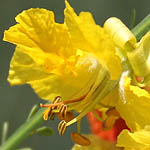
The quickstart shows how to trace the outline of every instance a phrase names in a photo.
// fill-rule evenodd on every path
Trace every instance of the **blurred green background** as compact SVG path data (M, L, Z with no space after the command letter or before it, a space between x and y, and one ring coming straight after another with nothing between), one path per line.
M43 101L38 98L33 91L28 85L24 85L20 86L10 87L7 81L8 70L9 68L9 63L15 47L14 45L2 41L3 35L4 30L15 24L15 19L14 21L15 16L23 10L28 8L35 7L45 8L51 10L55 12L56 20L58 22L63 22L64 15L63 14L64 4L64 0L0 0L0 131L3 122L8 120L10 123L10 128L9 135L11 135L14 130L18 128L20 124L24 122L30 110L34 104L38 104ZM126 25L130 27L131 22L132 10L135 9L136 11L136 20L135 24L139 23L149 12L150 4L150 0L68 0L77 13L81 11L90 11L93 15L95 19L97 24L103 25L104 21L111 16L115 16L121 19ZM75 131L76 127L75 125L69 127L64 137L58 135L57 130L54 135L50 137L37 136L37 135L33 136L25 141L20 147L27 146L31 147L35 150L70 150L73 144L70 138L70 131ZM82 124L82 129L83 133L89 133L88 124L85 118ZM52 126L56 130L57 128L58 120L53 121L48 121L46 125Z

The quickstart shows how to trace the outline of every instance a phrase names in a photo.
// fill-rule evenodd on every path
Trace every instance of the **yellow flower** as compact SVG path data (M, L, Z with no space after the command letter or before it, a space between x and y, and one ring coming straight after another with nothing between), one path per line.
M41 107L49 107L44 113L44 119L47 120L51 112L60 112L65 121L67 111L74 110L82 112L79 116L70 121L66 125L64 121L59 125L62 132L60 134L64 133L65 128L61 128L65 124L65 126L65 127L81 119L89 110L94 109L97 104L106 94L114 88L115 82L111 81L110 78L114 80L119 78L121 70L121 66L119 58L115 53L115 45L108 33L100 26L96 25L91 14L87 12L81 12L78 17L67 1L66 1L66 7L64 12L65 16L65 20L64 24L56 23L55 21L53 12L45 9L33 8L24 11L15 18L17 23L16 25L12 26L9 30L5 31L4 40L16 44L17 46L11 61L8 79L12 86L13 85L29 83L35 91L42 99L46 100L53 101L53 104L43 105L41 103Z
M124 150L149 150L150 148L150 126L146 126L145 128L132 133L127 130L123 130L121 133L118 138L117 146L120 147L124 147Z

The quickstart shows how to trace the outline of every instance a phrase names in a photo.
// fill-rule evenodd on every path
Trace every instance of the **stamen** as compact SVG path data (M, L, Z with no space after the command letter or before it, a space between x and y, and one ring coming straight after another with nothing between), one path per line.
M40 104L40 106L46 108L44 107L48 107L48 109L43 113L43 117L46 121L48 118L49 115L50 117L52 110L54 113L55 109L58 109L58 112L56 112L60 115L57 115L61 118L65 118L59 123L58 128L58 130L60 135L63 135L65 131L67 126L68 126L67 123L68 122L70 122L72 124L74 122L76 122L76 117L75 119L73 115L72 115L68 118L67 116L67 120L66 117L67 111L67 107L66 103L67 104L78 102L82 100L86 97L89 92L88 93L78 98L70 100L65 100L67 101L60 102L60 100L56 101L57 99L61 99L60 98L59 96L55 98L54 103L52 104ZM54 119L54 114L52 114L52 117L51 115L50 119ZM66 120L68 121L66 123L65 119ZM85 112L84 116L86 114Z
M55 97L55 98L53 102L53 104L59 103L61 100L61 98L62 97L59 96ZM50 120L54 120L54 117L55 113L53 111L50 115ZM54 108L55 107L52 107L52 111Z
M114 108L116 107L113 107L111 108L106 111L106 115L108 116L112 116L112 115L120 117L118 116L120 116L119 112Z
M60 113L58 113L56 114L59 119L62 120L66 120L64 121L68 122L76 117L74 115L72 112L67 112L64 118L61 114L60 116Z
M52 109L50 108L52 107L48 107L43 113L43 118L44 120L48 120L48 118L50 114Z
M64 121L66 120L62 120L59 124L58 126L58 130L60 135L64 135L66 128L66 124L68 124Z
M60 96L56 96L53 102L53 103L57 103L61 101L61 97Z
M119 118L113 115L110 116L108 116L104 122L103 125L103 129L104 131L108 130L112 128L115 122L115 121Z
M87 93L86 95L84 95L78 98L70 100L68 100L61 102L49 104L40 104L40 107L44 107L42 108L49 107L54 107L58 106L62 104L68 104L78 102L82 100L86 97ZM58 97L59 97L59 96L58 95ZM56 98L57 98L57 97L56 96Z
M110 92L108 90L108 86L110 86L108 82L106 87L106 85L105 85L108 77L109 79L109 76L106 76L103 80L103 81L99 78L102 76L98 76L98 80L102 82L101 83L100 86L98 81L94 86L89 92L85 99L89 99L89 98L93 100L94 101L90 101L90 103L84 105L82 109L82 111L78 116L71 120L72 121L67 122L67 125L65 126L68 126L76 122L85 116L90 110L94 109L96 104L99 103L102 98L105 98L103 97L107 94L106 93ZM98 93L100 93L99 96L99 98L96 98Z
M63 118L65 118L67 111L67 105L62 104L60 105L59 105L57 109L58 109L60 114L62 117Z
M49 115L50 117L50 119L53 120L54 118L54 113L52 113L52 109L53 111L56 107L59 111L60 115L62 115L61 119L62 118L65 118L67 111L67 105L64 104L68 104L76 102L83 100L86 96L87 94L84 95L76 99L69 100L61 102L59 101L61 101L61 97L59 96L57 96L54 100L52 104L40 104L40 107L47 108L45 107L49 107L44 111L43 116L44 120L48 120Z
M77 133L80 134L80 133L81 127L80 129L81 124L81 120L78 120L77 123Z
M49 107L54 107L58 106L64 102L60 102L58 103L52 104L54 103L50 104L40 104L40 107L44 108Z
M98 99L95 101L90 105L89 104L85 105L81 113L75 118L68 122L67 121L67 126L69 126L74 123L76 122L85 116L88 112L94 108L97 103L98 100L99 102L99 99Z
M82 135L78 133L71 133L71 137L73 142L79 145L86 146L90 145L91 143L89 139Z
M103 130L108 130L112 128L115 122L120 116L119 112L114 108L116 107L113 107L111 108L106 111L106 115L108 116L104 122L103 125Z
M53 104L40 104L41 107L45 108L45 107L49 107L43 112L43 118L44 120L48 120L48 117L51 116L50 118L53 119L54 116L53 115L52 111L58 104L62 104L62 103L58 103L61 100L61 97L56 97L54 100ZM52 116L51 116L52 115Z
M86 93L85 95L84 95L80 97L75 99L69 100L64 101L64 104L68 104L78 102L84 99L87 95Z

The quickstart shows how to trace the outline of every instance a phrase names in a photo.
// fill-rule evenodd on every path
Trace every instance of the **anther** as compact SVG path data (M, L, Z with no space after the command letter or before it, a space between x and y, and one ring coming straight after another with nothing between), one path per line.
M61 101L61 98L62 97L59 96L55 97L54 101L53 102L53 103L57 103Z
M72 112L68 111L65 116L64 118L61 114L60 116L60 113L56 114L59 119L62 120L66 120L64 121L68 122L76 117L74 115Z
M50 120L54 120L54 118L55 114L53 113L51 113L49 118Z
M108 116L112 116L112 115L120 117L118 116L120 116L119 112L114 108L116 107L113 107L111 108L106 111L106 115Z
M89 139L82 135L78 133L71 133L71 137L73 142L79 145L86 146L90 145L91 143Z
M53 100L53 104L59 103L61 100L61 98L62 97L58 96L54 98L56 99ZM54 117L55 113L51 113L49 118L51 119L49 120L54 120ZM56 108L52 106L51 109L52 109Z
M112 128L115 122L118 118L117 116L111 115L112 116L108 116L104 122L103 125L103 127L102 127L104 131L108 130Z
M57 96L54 100L52 104L40 104L40 107L47 108L43 113L43 118L44 120L48 120L49 115L50 117L50 119L53 120L54 118L54 113L53 115L52 110L58 107L58 106L62 104L61 101L60 103L61 97L59 96Z
M63 120L59 123L58 128L58 130L60 135L64 135L66 129L66 125L67 123Z
M62 117L63 118L65 118L67 111L67 105L62 104L60 105L59 105L57 109L58 109L60 114Z
M48 118L50 115L52 110L51 107L48 107L43 113L43 118L44 120L48 120Z

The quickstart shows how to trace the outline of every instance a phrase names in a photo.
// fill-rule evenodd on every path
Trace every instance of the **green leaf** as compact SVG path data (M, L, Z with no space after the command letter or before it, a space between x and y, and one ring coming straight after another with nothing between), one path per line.
M37 135L49 136L53 135L54 132L52 128L44 126L35 130L35 133L39 134Z
M27 121L31 119L38 110L38 105L34 105L31 110L27 118Z

